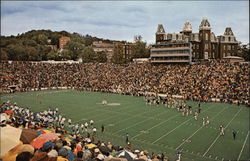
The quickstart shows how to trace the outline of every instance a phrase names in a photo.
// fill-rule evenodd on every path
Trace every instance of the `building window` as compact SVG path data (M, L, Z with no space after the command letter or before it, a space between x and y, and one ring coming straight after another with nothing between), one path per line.
M205 44L205 50L208 49L208 44Z
M231 50L231 45L228 45L228 50Z
M230 42L231 41L231 37L228 37L228 41Z
M234 46L232 44L232 50L234 50Z
M208 40L208 34L206 32L205 36L205 40Z

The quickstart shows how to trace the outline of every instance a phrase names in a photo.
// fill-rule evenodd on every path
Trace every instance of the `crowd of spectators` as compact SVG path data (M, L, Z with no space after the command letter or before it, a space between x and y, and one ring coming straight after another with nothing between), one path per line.
M2 92L10 92L9 87L16 86L18 91L29 91L33 89L37 89L57 87L64 87L82 90L105 92L133 95L142 95L147 92L151 92L159 94L166 94L170 96L175 95L180 95L189 100L211 101L215 99L225 102L237 102L249 105L248 99L249 95L248 85L249 79L248 64L235 64L218 61L210 61L208 62L198 63L190 65L177 64L165 65L154 65L147 63L139 64L133 63L118 65L119 64L96 63L85 64L79 63L68 64L64 63L59 63L55 64L34 62L1 62L2 64L1 82Z
M156 154L150 153L146 150L133 149L129 143L126 147L112 145L112 142L96 141L91 137L86 135L88 133L77 135L76 133L74 134L66 130L66 128L62 128L56 124L55 125L56 120L60 115L58 110L49 109L39 112L34 112L29 108L23 108L19 106L15 103L6 102L1 104L0 111L1 117L0 128L1 132L4 132L4 128L9 126L14 127L20 129L26 129L38 132L43 128L50 129L50 133L55 133L58 137L43 143L43 145L39 148L33 142L36 138L29 142L24 142L20 137L20 143L18 144L8 151L0 155L0 160L3 161L168 161L167 157L162 154ZM124 151L129 152L132 158L120 158L117 154ZM65 139L70 135L72 139L69 141ZM12 111L8 116L5 112L7 111ZM27 141L28 136L25 137ZM44 135L40 133L39 135Z

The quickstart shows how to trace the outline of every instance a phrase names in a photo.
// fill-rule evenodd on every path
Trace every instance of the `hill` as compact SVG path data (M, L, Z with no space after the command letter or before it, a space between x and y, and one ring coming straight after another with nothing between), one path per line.
M62 31L40 30L33 30L20 34L16 36L1 36L1 53L0 60L12 60L33 61L37 61L53 59L54 60L60 60L64 58L64 53L59 53L58 51L59 37L64 36L70 37L71 47L83 50L84 47L89 46L95 41L102 41L108 43L120 42L119 41L109 40L91 36L92 35L81 35L77 33L70 33L66 31ZM75 60L79 57L79 51L71 51L74 49L68 48L70 55L66 55L65 59L69 58Z

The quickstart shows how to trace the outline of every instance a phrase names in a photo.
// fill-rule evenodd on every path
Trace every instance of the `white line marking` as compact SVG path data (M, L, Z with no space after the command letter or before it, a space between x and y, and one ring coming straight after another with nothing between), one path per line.
M128 129L137 125L148 120L153 119L155 118L153 117L148 117L148 118L135 124L133 124L133 125L126 128L121 129L113 133L115 134L121 131ZM155 115L155 117L159 116L168 112L170 111L165 111L165 112Z
M220 137L220 133L217 137L209 147L205 153L203 154L203 158L204 157L215 143L218 139ZM242 109L242 106L241 108L234 116L226 126L225 129L228 127L233 120L238 114Z
M151 118L138 122L137 123L127 127L119 130L113 133L115 134L121 131L128 129L137 125L141 123L149 120Z
M191 118L180 124L180 125L173 129L169 132L164 135L163 135L154 141L153 144L160 140L162 138L168 135L178 128L179 127L192 119L194 118L192 116ZM208 110L209 110L209 108L204 111L204 112Z
M187 140L191 138L200 130L204 127L206 126L202 126L197 130L192 134L192 135L187 138ZM226 107L223 109L212 118L211 121L214 119L222 112L226 109L228 108ZM183 141L176 149L176 150L180 148L182 145L186 143L186 141Z
M248 130L248 133L246 137L243 145L239 155L237 161L239 161L244 148L249 135L250 130L249 132Z
M164 137L168 135L181 126L185 123L191 120L192 119L194 118L192 116L191 118L182 123L175 128L170 131L167 133L163 135L157 139L153 142L152 141L153 145L155 143Z
M147 131L149 131L154 128L172 119L178 116L179 114L180 113L177 114L172 117L171 117L168 119L164 121L159 123L152 127L146 130ZM138 134L132 137L132 139L133 139L137 137L143 133L139 133L141 134Z

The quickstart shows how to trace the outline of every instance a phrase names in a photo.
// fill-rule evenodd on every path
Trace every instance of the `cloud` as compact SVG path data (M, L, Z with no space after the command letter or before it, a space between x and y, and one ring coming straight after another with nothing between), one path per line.
M165 28L166 32L177 32L181 31L184 23L187 20L191 22L193 28L193 32L198 32L199 25L203 17L207 17L212 27L212 31L217 35L223 34L226 27L231 26L238 41L249 42L249 18L248 14L249 8L249 1L208 1L189 1L185 2L181 1L142 1L144 2L136 1L41 1L37 2L31 1L3 1L1 8L1 35L15 35L34 29L50 29L55 31L64 30L71 32L77 32L81 34L90 34L108 39L125 40L132 41L134 35L142 35L144 40L150 43L153 43L155 39L155 32L158 24L163 24Z

